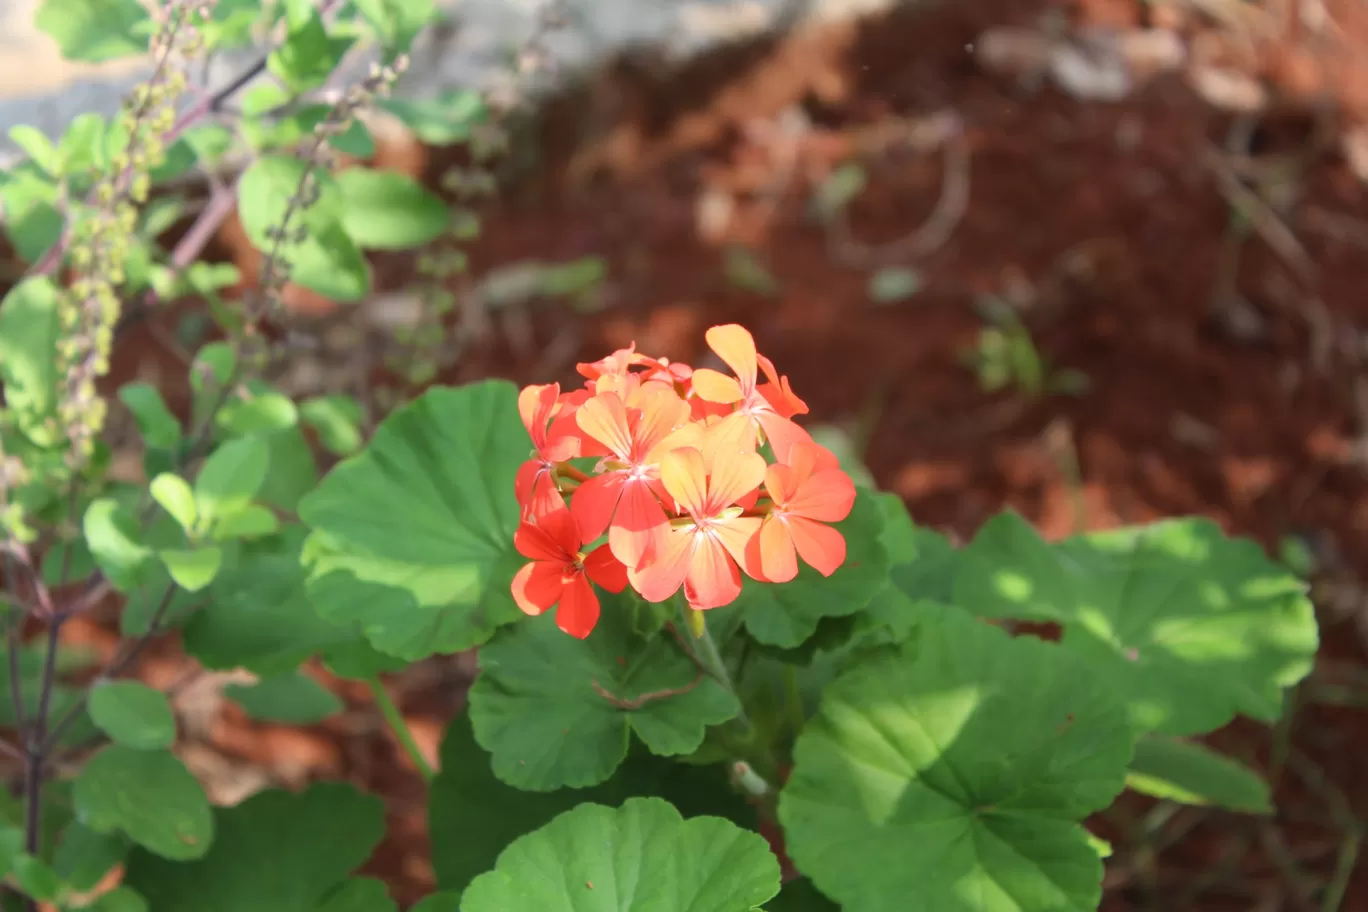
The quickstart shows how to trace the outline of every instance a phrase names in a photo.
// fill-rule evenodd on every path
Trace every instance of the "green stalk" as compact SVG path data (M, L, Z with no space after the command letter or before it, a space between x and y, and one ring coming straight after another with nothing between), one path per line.
M367 679L367 683L375 703L386 723L406 753L419 771L426 783L431 783L436 776L436 772L423 755L401 713L378 678Z

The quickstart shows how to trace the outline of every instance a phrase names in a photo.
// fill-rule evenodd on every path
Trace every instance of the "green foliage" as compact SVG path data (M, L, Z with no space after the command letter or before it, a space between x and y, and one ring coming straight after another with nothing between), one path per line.
M311 568L309 592L322 617L340 623L359 623L375 649L411 661L480 644L516 615L507 587L520 560L511 547L519 510L512 496L514 473L531 444L517 416L515 388L502 381L489 381L458 389L435 389L386 418L365 450L341 463L299 504L299 516L314 530L303 559Z
M520 415L519 390L503 379L420 391L394 410L335 390L298 401L271 380L298 340L267 327L286 281L343 304L372 292L371 251L415 253L432 298L402 341L409 379L433 375L448 341L441 321L458 309L508 310L546 299L593 307L609 269L601 257L527 262L472 276L464 246L481 231L475 203L497 186L491 160L508 137L478 91L462 87L423 101L385 98L415 34L435 16L433 0L362 0L341 4L217 0L191 36L179 14L156 18L134 0L44 0L36 21L68 58L94 63L156 50L162 64L115 118L84 114L53 137L21 124L7 131L25 158L0 175L5 234L25 268L0 303L0 510L6 623L58 632L69 619L115 599L125 642L108 665L65 647L63 637L15 638L0 678L0 726L21 730L15 750L42 773L32 794L0 798L0 869L13 892L62 908L128 912L380 912L399 908L386 883L359 873L385 833L383 802L340 783L266 792L218 809L174 750L178 727L168 696L137 680L134 662L151 640L171 634L205 670L247 670L256 680L223 693L252 719L301 727L361 713L314 677L315 667L367 686L382 720L430 785L428 808L437 891L415 907L422 912L811 912L830 909L1038 912L1097 909L1109 847L1081 826L1125 787L1169 801L1271 815L1271 792L1256 772L1195 740L1239 715L1274 723L1312 664L1319 638L1303 580L1315 563L1286 546L1280 562L1202 519L1175 519L1048 543L1015 513L992 518L963 549L915 521L860 463L859 434L811 428L858 487L848 516L832 524L844 548L826 576L804 561L790 582L763 582L749 538L740 595L720 608L688 609L695 580L659 604L597 587L597 620L582 640L557 627L602 541L535 541L555 526L542 512L525 521L514 490L544 467ZM140 380L105 394L111 353L126 316L190 296L205 305L175 331L190 358L188 403ZM445 735L434 775L380 678L430 658L478 648L479 673ZM333 151L365 159L377 146L358 112L378 105L431 145L467 144L470 164L443 179L458 208L401 173L332 161ZM1014 313L996 309L973 359L984 386L1033 396L1081 390L1081 377L1049 366ZM165 237L210 237L230 209L259 255L260 293L227 302L244 277L235 266L164 248ZM778 506L780 474L692 531L762 517L808 545L792 507L831 508L834 488ZM217 97L194 85L202 54L255 46L264 70ZM815 194L811 216L836 227L867 182L859 165L845 164ZM721 267L736 290L773 297L779 284L749 252L728 248ZM906 301L922 287L917 272L888 268L867 278L874 302ZM376 46L387 65L332 99L342 56ZM554 466L562 497L619 461L596 452ZM132 463L102 438L107 408L136 430ZM197 208L165 181L212 175L220 196ZM1003 629L1013 620L1058 623L1058 644ZM653 466L613 476L664 497ZM82 896L122 864L123 884L90 903ZM802 876L780 889L780 847ZM235 182L219 170L244 160Z
M512 909L536 909L548 912L609 912L622 908L676 912L724 912L757 909L779 891L779 866L762 837L718 818L698 817L685 821L669 803L655 798L632 798L617 809L586 803L561 815L543 827L514 841L501 855L494 870L475 879L463 894L462 912L501 912Z
M179 864L145 851L136 851L129 860L125 882L144 896L151 908L163 912L296 912L314 909L343 883L353 870L362 864L383 835L383 808L380 801L341 784L319 783L298 794L274 790L259 793L234 807L215 811L215 845L197 861Z

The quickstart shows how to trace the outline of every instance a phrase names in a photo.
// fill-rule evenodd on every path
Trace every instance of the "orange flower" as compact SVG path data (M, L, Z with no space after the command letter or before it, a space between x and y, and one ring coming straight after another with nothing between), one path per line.
M603 392L587 400L576 413L579 427L587 437L603 445L610 454L602 463L604 471L582 483L575 492L571 507L585 540L594 540L607 529L609 546L618 559L631 568L651 559L669 523L658 497L659 462L668 449L689 438L677 435L683 429L688 429L689 407L669 386L649 381L633 390L628 401L614 391Z
M556 465L579 455L581 447L573 414L573 400L567 403L560 393L559 383L550 385L530 386L521 391L518 398L520 416L532 440L535 455L520 467L515 478L515 491L525 517L542 515L566 505L558 488L555 476Z
M763 432L779 461L785 462L794 443L812 440L810 435L790 419L794 414L807 414L807 405L793 393L786 377L780 377L769 359L758 354L752 334L737 324L711 327L705 335L709 346L736 374L735 378L707 368L694 371L691 378L692 388L698 398L707 402L734 406L736 414L743 415L756 428ZM758 374L762 369L769 383L758 385Z
M513 579L512 594L519 608L527 614L537 616L559 604L555 619L557 626L570 635L583 639L592 631L600 615L600 603L590 581L614 593L621 592L627 585L626 571L606 547L600 547L586 554L581 550L584 544L574 520L567 509L562 508L539 516L535 523L524 520L513 538L517 551L532 561L519 570Z
M841 470L834 454L814 442L797 442L790 450L788 463L768 466L763 483L772 505L758 532L748 545L748 559L766 581L780 583L792 580L798 573L798 557L825 576L830 576L846 559L846 543L840 532L825 523L839 522L849 516L856 497L855 486L847 474Z
M739 565L746 566L746 545L760 527L761 519L744 515L745 508L737 503L751 497L764 479L766 464L761 455L727 440L726 435L714 433L704 442L704 448L684 447L667 452L661 463L661 481L685 517L672 523L665 546L652 562L627 570L631 584L648 602L666 601L683 586L688 603L695 609L709 609L730 604L740 594L742 582Z

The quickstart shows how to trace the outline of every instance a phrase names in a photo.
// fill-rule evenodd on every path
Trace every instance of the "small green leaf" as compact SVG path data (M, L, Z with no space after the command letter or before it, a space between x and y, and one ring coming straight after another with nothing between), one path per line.
M314 724L345 709L342 700L310 676L297 672L263 678L253 685L230 684L224 689L225 696L240 705L250 718L259 720L300 725Z
M51 176L58 177L63 173L63 158L51 141L42 131L26 124L9 128L8 135L11 141L30 157L36 166Z
M239 511L219 517L214 523L211 533L213 539L220 542L246 538L259 538L275 534L280 528L279 518L269 508L256 504L252 504Z
M233 435L245 435L270 433L294 427L298 423L299 414L294 402L286 396L275 392L268 392L245 400L239 399L232 400L221 409L218 416L218 424Z
M196 862L178 864L145 852L135 852L129 861L124 882L140 892L156 912L206 912L210 909L238 912L311 912L367 859L384 834L384 806L380 799L339 783L318 783L297 794L277 789L260 792L240 804L216 811L217 836L208 854Z
M507 784L530 791L585 787L607 781L627 756L632 731L657 755L676 756L693 752L702 744L706 728L730 720L738 713L738 703L714 678L701 675L673 637L663 632L644 638L632 633L633 596L614 596L604 593L601 619L589 639L581 641L560 631L549 614L505 628L479 651L481 672L469 694L469 710L477 740L491 754L494 773Z
M4 210L4 232L20 259L29 264L35 263L45 256L62 235L67 219L58 207L59 190L56 183L30 162L24 162L7 172L0 172L0 204Z
M202 787L174 755L165 750L138 750L115 743L102 749L87 761L76 779L73 798L79 819L93 830L104 833L119 830L149 851L176 862L204 857L214 837L214 818Z
M63 829L53 860L54 869L70 887L81 892L90 892L116 866L123 862L129 850L129 841L121 833L98 833L78 821L73 821Z
M104 167L105 159L103 146L106 127L105 119L97 113L88 113L79 115L71 121L58 144L58 150L66 161L66 172L74 175L80 172Z
M167 698L162 693L136 681L109 681L93 686L89 699L89 711L93 722L115 742L131 748L146 750L171 747L176 737L175 719Z
M765 297L775 297L780 292L780 286L774 277L749 250L742 247L733 246L726 248L724 262L727 281L736 289Z
M847 206L863 191L867 183L867 174L863 166L854 162L845 162L832 171L818 187L812 198L810 205L810 212L817 221L825 223L830 221L844 211Z
M780 891L780 867L764 838L717 817L698 817L686 820L667 802L657 798L631 798L618 809L586 803L553 819L548 825L515 841L501 854L494 870L475 879L462 895L461 912L506 912L525 909L540 912L615 912L622 909L649 909L657 912L740 912L757 909Z
M145 581L147 568L152 558L152 551L139 540L140 530L132 511L111 498L103 498L90 502L83 520L83 532L86 543L97 564L118 591L126 592Z
M159 551L158 555L175 583L189 592L197 592L212 583L222 564L222 550L217 547L205 547L191 550L179 549L167 549Z
M184 649L208 668L219 670L241 667L263 676L289 672L319 651L357 642L365 644L358 629L320 619L306 595L304 577L299 558L304 531L299 525L286 525L279 535L242 545L236 561L215 579L208 604L190 618L183 631Z
M307 400L300 405L300 414L304 422L316 431L323 446L337 456L349 456L359 450L364 442L360 426L365 414L362 407L352 396L332 395Z
M402 122L423 143L435 146L451 145L468 139L474 126L485 121L488 113L482 93L472 89L456 89L425 100L385 99L379 101L379 105Z
M39 859L27 853L20 853L11 861L11 875L25 895L41 902L54 902L61 893L63 885L60 878L49 866Z
M144 54L148 50L147 28L150 24L149 10L136 0L45 0L34 15L34 25L56 41L63 57L68 60L95 63Z
M868 295L873 302L879 304L888 304L904 301L912 297L920 291L923 285L922 277L917 271L905 268L885 268L874 273L869 280Z
M152 496L163 508L189 534L195 527L198 516L195 495L188 483L178 476L170 473L162 473L155 477L150 484L149 489Z
M150 912L150 908L146 901L138 892L127 886L121 885L109 891L100 895L92 904L84 907L85 912Z
M295 93L304 93L321 86L333 72L356 39L350 36L329 36L321 16L315 11L299 25L292 25L284 43L269 55L268 70Z
M169 450L175 450L181 439L182 431L181 423L170 410L156 387L145 382L132 382L121 387L118 392L118 398L133 414L143 439L148 446Z
M269 463L269 450L266 441L256 437L247 437L229 441L218 447L205 462L195 480L194 497L201 523L210 524L220 517L245 510L265 482Z
M1271 815L1273 810L1268 784L1255 772L1232 759L1216 753L1198 743L1157 735L1146 735L1137 743L1126 785L1133 790L1159 798L1199 806L1213 805L1252 814Z
M1102 863L1080 820L1111 803L1122 787L1134 740L1121 705L1097 675L1058 645L1024 637L1015 639L957 609L928 606L914 646L858 664L827 686L819 711L797 739L792 773L780 796L779 815L792 861L841 906L873 912L903 912L911 895L921 908L950 912L1080 912L1096 909L1101 897Z
M356 7L374 31L391 57L408 49L416 35L435 15L435 0L355 0Z
M51 446L62 438L62 430L56 418L59 385L65 379L58 376L56 347L60 332L58 315L59 293L55 284L47 277L31 277L17 283L0 302L0 377L3 381L6 406L14 413L20 429L38 446Z
M440 236L450 222L448 206L408 176L397 172L357 167L342 172L338 178L344 206L343 224L350 237L363 248L384 249L406 249L420 246Z

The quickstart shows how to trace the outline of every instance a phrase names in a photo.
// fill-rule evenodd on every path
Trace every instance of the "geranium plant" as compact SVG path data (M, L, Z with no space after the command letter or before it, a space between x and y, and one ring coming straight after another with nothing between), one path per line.
M168 697L132 676L148 642L172 635L202 668L252 672L258 683L228 693L249 713L306 724L338 707L302 669L312 662L369 686L378 710L428 781L435 892L421 912L725 912L844 909L860 912L1049 912L1097 908L1108 847L1083 825L1127 787L1172 800L1270 813L1268 790L1254 772L1194 740L1240 715L1271 723L1312 663L1318 636L1305 584L1257 546L1192 517L1048 542L1010 511L989 521L965 548L916 523L896 496L874 490L802 425L808 407L742 325L713 326L705 340L727 370L700 369L628 348L521 391L506 380L428 389L366 427L362 404L336 394L297 402L267 379L287 353L261 331L285 279L340 300L364 298L371 281L364 250L452 245L447 206L414 182L361 167L336 174L326 148L368 139L355 114L382 98L431 5L419 2L165 4L155 20L135 0L47 0L39 20L69 54L96 60L139 51L150 33L159 69L116 121L83 120L57 141L19 130L28 158L0 177L6 231L27 269L0 304L4 605L8 634L0 722L15 735L0 747L25 773L15 800L0 803L0 858L6 907L168 912L381 912L398 908L383 882L356 874L384 833L383 801L340 782L268 789L232 807L214 807L179 755L180 735ZM99 393L122 317L192 292L209 304L221 336L195 348L188 413L174 412L152 385L128 383L109 402ZM169 163L177 157L211 189L186 238L235 207L263 258L262 285L230 308L218 293L239 281L234 269L202 262L194 245L158 248ZM382 676L434 656L478 649L479 674L430 768L389 697ZM274 43L260 68L273 78L230 113L223 94L195 94L183 63L197 53L251 39ZM125 645L96 675L63 647L64 624L103 605L115 607ZM383 62L355 89L324 100L313 96L361 39L381 46ZM119 409L138 427L139 477L113 473L105 419ZM231 189L219 181L214 127L249 154ZM1057 642L1018 632L1011 621L1047 622L1062 630ZM442 108L392 104L427 130Z

